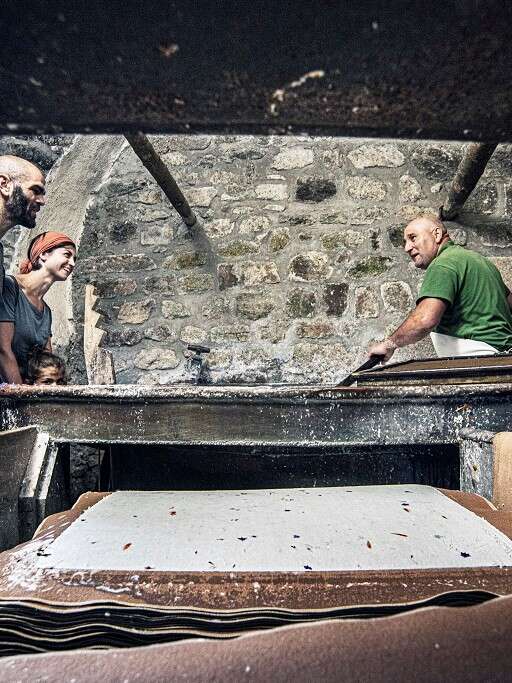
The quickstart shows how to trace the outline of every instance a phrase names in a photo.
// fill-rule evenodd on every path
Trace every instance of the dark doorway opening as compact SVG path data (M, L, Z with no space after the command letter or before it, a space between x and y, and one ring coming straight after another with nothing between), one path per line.
M230 489L245 488L271 488L416 483L451 489L459 489L459 446L454 444L382 446L378 445L337 447L317 449L309 447L258 447L160 446L121 444L106 447L100 486L102 490Z

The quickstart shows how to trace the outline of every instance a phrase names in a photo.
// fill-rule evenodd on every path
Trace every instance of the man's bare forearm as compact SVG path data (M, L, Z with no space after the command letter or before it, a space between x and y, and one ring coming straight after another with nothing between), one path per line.
M421 340L435 328L437 323L425 318L421 311L416 309L409 314L405 321L398 327L396 331L388 337L398 348L412 344Z
M3 378L4 382L15 384L21 384L23 383L16 358L12 352L4 351L0 351L0 373Z

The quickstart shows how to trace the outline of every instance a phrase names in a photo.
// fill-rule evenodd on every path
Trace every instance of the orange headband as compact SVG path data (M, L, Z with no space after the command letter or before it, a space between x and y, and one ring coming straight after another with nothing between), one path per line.
M20 273L26 274L32 271L40 256L43 253L64 245L71 245L76 248L72 239L64 233L49 231L41 234L35 238L29 249L28 257L21 262L20 267Z

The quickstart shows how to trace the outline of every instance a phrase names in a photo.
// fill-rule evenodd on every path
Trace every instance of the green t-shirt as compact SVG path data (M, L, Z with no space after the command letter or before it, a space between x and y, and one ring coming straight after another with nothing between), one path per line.
M482 255L454 244L448 240L427 268L417 301L427 297L442 299L449 304L440 322L435 331L443 334L485 342L501 351L506 351L512 348L512 314L506 298L509 293L496 266Z

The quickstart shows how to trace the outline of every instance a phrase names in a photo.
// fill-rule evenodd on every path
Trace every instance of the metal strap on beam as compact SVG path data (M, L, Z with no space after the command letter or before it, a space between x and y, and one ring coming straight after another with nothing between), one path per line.
M155 150L146 135L140 132L133 134L126 134L125 137L145 167L154 178L173 206L183 219L187 226L193 226L197 220L195 215L172 175L167 167Z
M456 217L464 205L484 171L489 160L496 148L497 144L493 143L471 143L468 147L464 156L459 164L457 171L453 180L447 197L444 203L440 208L439 213L440 220L451 220Z

